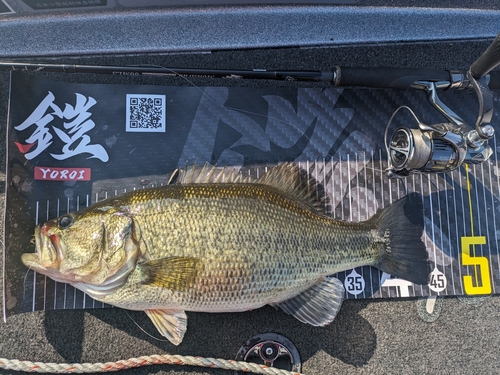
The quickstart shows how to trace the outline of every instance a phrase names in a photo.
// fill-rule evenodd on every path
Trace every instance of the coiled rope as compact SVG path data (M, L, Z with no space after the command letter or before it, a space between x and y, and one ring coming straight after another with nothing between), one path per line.
M48 363L25 361L11 359L0 358L0 368L10 370L43 373L82 373L105 372L112 372L144 366L166 364L196 366L222 369L260 374L273 375L304 375L298 373L249 362L211 358L164 354L160 355L143 356L114 362L98 363L64 364Z

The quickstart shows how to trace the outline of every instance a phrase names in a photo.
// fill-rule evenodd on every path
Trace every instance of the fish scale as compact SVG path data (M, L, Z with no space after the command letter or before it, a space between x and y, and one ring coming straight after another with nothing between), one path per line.
M190 310L207 311L227 308L226 303L230 301L234 310L245 310L261 306L272 301L283 300L314 284L322 276L339 272L348 261L350 266L360 264L375 264L378 252L376 246L372 246L373 238L371 231L365 224L346 224L327 217L318 215L306 206L285 198L271 186L252 184L230 186L213 184L183 187L173 190L171 186L144 193L136 197L128 207L141 233L148 232L147 239L143 239L149 260L176 256L202 258L203 269L197 277L197 281L184 293L175 293L179 304ZM107 302L127 306L121 299L119 289ZM146 294L150 292L148 286L141 286L134 293ZM131 274L129 281L136 280L140 284L141 276L139 270L137 275ZM283 277L281 270L286 270L287 278ZM127 202L121 200L121 205L125 206ZM179 224L171 218L178 218ZM239 276L234 275L235 270L239 272ZM163 208L158 213L158 205ZM167 300L173 297L164 295Z

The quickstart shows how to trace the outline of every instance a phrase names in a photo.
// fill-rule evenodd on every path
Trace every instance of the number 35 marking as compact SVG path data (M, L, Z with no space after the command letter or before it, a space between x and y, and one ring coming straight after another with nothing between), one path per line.
M462 266L474 266L474 276L468 275L463 276L464 292L469 295L478 295L491 294L492 291L488 258L484 257L471 256L471 245L482 245L486 244L486 238L482 236L461 237L462 259ZM481 280L481 282L477 281L477 285L473 285L473 277L477 280Z
M365 287L365 282L363 277L359 273L358 274L354 268L348 276L347 274L345 281L344 286L348 293L349 293L356 296L362 293Z

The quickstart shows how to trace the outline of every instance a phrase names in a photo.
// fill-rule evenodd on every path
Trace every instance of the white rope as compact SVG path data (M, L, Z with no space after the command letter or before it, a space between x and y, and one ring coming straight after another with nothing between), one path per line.
M0 368L10 370L43 373L79 373L110 372L150 365L167 364L196 366L222 369L268 375L304 375L302 374L288 371L249 362L210 358L163 354L159 355L143 356L115 362L99 363L65 364L47 363L5 359L0 357Z

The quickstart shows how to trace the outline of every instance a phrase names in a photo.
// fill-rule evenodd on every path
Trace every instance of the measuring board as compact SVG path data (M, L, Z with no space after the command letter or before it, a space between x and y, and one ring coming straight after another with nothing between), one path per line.
M500 147L495 138L489 141L495 152L487 163L458 169L448 174L416 175L400 180L386 178L387 159L383 136L388 119L399 106L409 105L426 124L443 121L421 92L366 89L353 89L205 87L176 87L129 85L75 84L54 81L21 72L12 72L8 127L8 157L5 229L4 316L35 310L107 307L67 284L58 283L23 266L20 259L22 253L35 251L32 241L34 226L63 214L80 209L100 200L132 190L167 184L172 171L184 165L209 163L236 169L243 174L256 178L277 163L294 162L318 182L326 196L325 211L336 219L357 222L367 220L379 210L410 192L421 193L425 209L424 239L432 265L428 286L414 285L368 266L342 272L336 275L345 285L345 298L375 298L441 295L485 295L500 292L499 226L500 214L500 168L498 162ZM464 92L444 93L443 98L450 107L460 109L460 115L469 123L474 123L477 109L470 93ZM394 126L411 124L411 117L396 115Z

